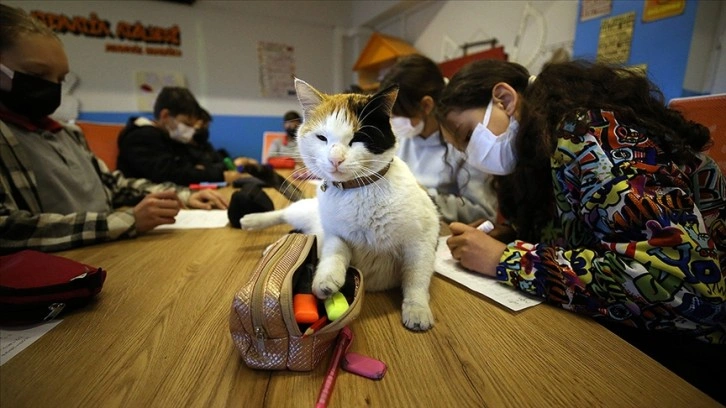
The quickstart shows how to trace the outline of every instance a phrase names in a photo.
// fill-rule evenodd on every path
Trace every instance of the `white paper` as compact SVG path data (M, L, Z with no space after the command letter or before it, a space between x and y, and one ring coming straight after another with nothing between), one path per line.
M214 210L206 210L196 209L192 210L186 209L181 209L175 218L175 224L167 224L156 227L155 229L170 229L219 228L227 226L228 220L227 210L222 210L218 209Z
M517 311L536 305L543 301L530 297L522 293L511 287L505 285L492 278L483 276L467 270L460 265L459 262L452 258L450 251L446 243L448 236L440 237L435 262L435 271L441 275L457 282L507 307L512 310Z
M0 365L2 365L41 337L59 324L63 320L54 320L49 322L34 326L15 329L5 328L0 330Z

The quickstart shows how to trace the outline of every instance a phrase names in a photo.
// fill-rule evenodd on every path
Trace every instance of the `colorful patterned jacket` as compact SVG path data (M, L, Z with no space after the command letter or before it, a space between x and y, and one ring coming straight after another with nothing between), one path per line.
M512 242L504 252L497 270L497 278L523 291L569 310L647 330L677 331L711 343L726 343L726 215L726 180L715 162L705 155L699 155L699 161L680 167L666 160L664 153L642 130L619 121L611 111L579 111L572 115L579 120L563 121L559 131L557 149L551 160L552 179L559 219L543 232L541 243Z
M118 171L111 173L105 164L91 152L80 129L62 125L48 118L40 124L33 124L4 110L0 124L0 253L8 253L24 249L33 249L43 251L56 251L136 235L135 220L132 208L146 193L175 189L183 203L188 200L190 193L188 189L170 183L156 184L144 179L127 179ZM37 192L38 187L32 164L18 138L29 132L61 132L74 141L88 156L102 181L107 198L109 211L104 213L90 212L67 214L44 213Z

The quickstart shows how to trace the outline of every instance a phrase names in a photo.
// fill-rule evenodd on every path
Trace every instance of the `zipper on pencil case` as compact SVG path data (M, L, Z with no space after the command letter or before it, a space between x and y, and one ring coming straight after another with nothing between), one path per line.
M268 336L264 323L264 315L263 311L264 303L264 289L268 279L262 279L263 275L268 277L281 269L285 269L289 267L280 263L279 260L289 254L289 249L301 236L294 235L291 239L285 239L276 247L270 250L271 255L263 265L261 265L260 272L254 285L250 303L251 305L252 323L257 343L257 349L260 354L265 351L264 343ZM273 264L276 269L265 274L263 273L269 264ZM299 258L296 255L295 259Z

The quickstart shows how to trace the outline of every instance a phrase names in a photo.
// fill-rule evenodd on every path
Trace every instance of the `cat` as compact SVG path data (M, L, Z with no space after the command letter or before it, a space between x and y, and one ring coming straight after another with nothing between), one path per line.
M355 94L323 94L304 81L296 78L295 87L303 113L303 122L298 131L299 152L307 170L322 180L317 197L298 201L281 210L245 215L240 221L242 229L256 229L286 223L306 233L317 234L320 241L320 258L313 280L313 294L322 299L331 296L343 285L347 268L350 264L362 272L366 291L377 291L401 287L403 296L402 309L402 322L409 330L422 331L430 329L435 322L429 304L429 288L434 269L434 261L440 226L438 210L404 162L395 156L397 144L390 125L391 110L399 90L395 85L371 95Z

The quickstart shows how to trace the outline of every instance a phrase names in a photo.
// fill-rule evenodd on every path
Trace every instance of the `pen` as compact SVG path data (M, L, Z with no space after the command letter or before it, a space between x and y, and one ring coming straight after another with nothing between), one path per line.
M494 229L494 227L493 223L487 220L488 221L485 221L478 226L477 229L483 232L488 234L490 232Z
M199 184L203 186L211 186L213 185L219 187L223 187L227 186L227 183L225 182L200 182Z
M200 183L198 184L191 184L190 183L189 188L193 190L212 189L217 189L218 187L217 185L211 184L204 184Z
M349 347L353 336L351 330L346 326L340 331L333 356L329 366L328 371L319 393L315 408L323 408L327 407L328 401L333 389L342 357Z
M307 328L302 337L303 338L307 337L307 336L311 335L325 325L328 321L327 317L323 316L312 324L311 326Z

